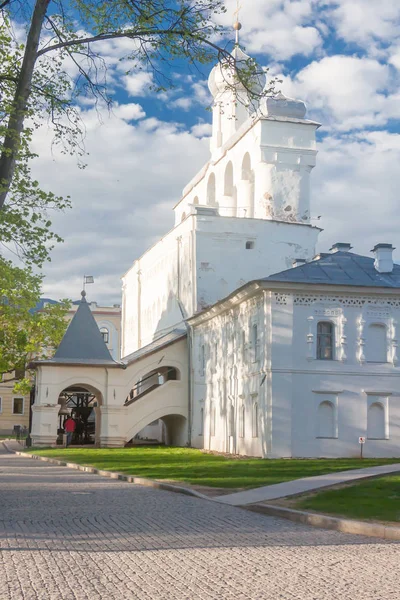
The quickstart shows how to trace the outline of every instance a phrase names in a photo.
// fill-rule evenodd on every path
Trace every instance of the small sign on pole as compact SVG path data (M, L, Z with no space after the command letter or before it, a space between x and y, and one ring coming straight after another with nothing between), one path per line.
M361 436L359 437L360 451L360 457L362 460L363 456L363 447L366 441L366 438Z

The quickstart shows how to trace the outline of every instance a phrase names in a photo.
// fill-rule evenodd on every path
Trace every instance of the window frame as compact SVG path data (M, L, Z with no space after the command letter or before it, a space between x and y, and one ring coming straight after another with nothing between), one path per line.
M12 414L14 415L21 416L25 414L25 398L20 396L13 396L12 401ZM22 412L15 412L15 400L22 400Z
M110 332L108 328L104 326L103 325L100 329L100 333L102 334L103 340L106 343L104 344L109 344L110 338ZM105 335L103 334L106 334L107 339L105 339Z
M17 381L21 380L25 378L26 371L25 366L17 368L14 371L14 376Z
M366 353L366 363L379 365L380 364L385 364L389 363L389 353L388 342L389 332L387 324L383 322L376 321L372 321L367 324L366 331L365 342L366 350L365 355ZM385 335L385 347L386 353L385 351L386 359L383 361L369 360L368 356L369 352L370 338L369 331L373 328L379 328L384 329Z
M335 325L331 320L320 320L317 322L316 335L316 360L328 361L336 360L335 351L336 336ZM323 347L320 343L320 338L330 337L330 355L329 357L323 356L324 352L329 346L325 345ZM331 333L325 333L319 331L320 327L324 325L329 325L331 329Z

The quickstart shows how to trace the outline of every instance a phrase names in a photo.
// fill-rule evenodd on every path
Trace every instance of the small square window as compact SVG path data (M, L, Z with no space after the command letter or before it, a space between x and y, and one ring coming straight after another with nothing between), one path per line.
M254 249L255 245L254 241L247 241L246 244L246 250Z
M25 375L25 368L23 367L21 368L16 368L15 371L15 379L18 380L24 379Z
M14 398L13 401L13 414L16 415L23 415L24 413L24 399L22 398Z
M101 333L104 341L107 345L109 342L109 331L107 328L103 327L100 330Z

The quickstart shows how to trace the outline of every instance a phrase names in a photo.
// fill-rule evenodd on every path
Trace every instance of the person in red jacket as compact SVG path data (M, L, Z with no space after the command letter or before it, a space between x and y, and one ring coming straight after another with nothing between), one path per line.
M67 447L70 445L72 438L74 432L76 428L76 421L71 417L73 416L69 416L64 423L64 430L67 435L66 446Z

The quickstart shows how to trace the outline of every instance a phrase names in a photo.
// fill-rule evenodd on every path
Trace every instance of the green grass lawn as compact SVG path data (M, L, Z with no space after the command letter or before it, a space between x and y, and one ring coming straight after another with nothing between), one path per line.
M295 508L310 510L330 514L345 516L350 518L400 522L400 475L392 475L363 482L337 489L321 492L297 502Z
M152 479L186 482L190 484L223 488L248 488L274 484L299 478L324 474L358 468L400 462L399 459L376 460L372 459L311 459L290 459L274 460L251 458L230 458L220 455L207 454L195 449L162 447L141 447L117 449L72 448L64 449L35 449L31 451L39 455L96 467L97 468L146 477Z

